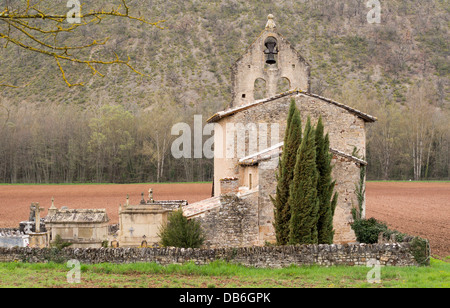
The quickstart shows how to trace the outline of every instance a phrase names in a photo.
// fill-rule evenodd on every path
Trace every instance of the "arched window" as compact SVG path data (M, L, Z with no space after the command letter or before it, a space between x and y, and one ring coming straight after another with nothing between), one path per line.
M291 88L291 84L289 79L284 77L280 79L279 78L277 85L277 93L281 93L289 91Z
M254 99L257 100L263 99L267 97L267 87L265 79L259 78L255 80L254 89Z

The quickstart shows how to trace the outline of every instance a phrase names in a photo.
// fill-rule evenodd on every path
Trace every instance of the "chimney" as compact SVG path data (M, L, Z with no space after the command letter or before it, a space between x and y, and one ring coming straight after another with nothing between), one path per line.
M222 195L233 194L237 194L239 191L239 179L237 178L225 178L220 180L221 194Z

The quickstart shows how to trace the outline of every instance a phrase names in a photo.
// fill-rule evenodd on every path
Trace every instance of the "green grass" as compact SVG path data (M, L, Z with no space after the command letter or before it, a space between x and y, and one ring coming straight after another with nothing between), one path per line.
M418 181L400 180L372 180L370 181L366 181L369 183L450 183L450 181L448 180L433 180L425 181L427 180Z
M69 284L66 277L70 269L64 264L54 264L0 263L0 287L38 288L57 287L93 287L108 288L121 287L145 288L149 287L158 288L282 288L313 288L317 287L336 288L376 288L380 287L389 288L450 288L450 263L439 260L431 259L431 267L381 267L381 284L371 284L367 282L367 275L370 269L366 267L348 267L344 266L332 267L307 266L303 267L292 266L284 269L266 269L248 268L243 266L221 262L216 262L203 266L192 264L162 266L154 263L145 263L117 265L113 264L81 265L81 284Z
M150 183L0 183L0 186L51 186L64 185L68 186L75 185L151 185L174 184L210 184L213 182L208 181L206 182L172 182ZM371 183L450 183L450 180L443 180L421 181L414 181L390 180L386 181L380 180L372 180L366 182Z

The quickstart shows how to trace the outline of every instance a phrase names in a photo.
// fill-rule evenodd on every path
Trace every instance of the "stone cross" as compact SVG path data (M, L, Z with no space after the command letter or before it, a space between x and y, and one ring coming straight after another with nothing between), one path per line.
M276 25L274 21L274 16L271 14L269 14L268 17L268 21L266 25L266 29L272 30L276 28Z
M32 203L30 207L30 212L35 214L34 215L35 227L35 232L38 233L40 232L40 212L44 212L44 208L39 207L39 203Z
M149 192L149 202L152 203L154 202L153 197L153 191L150 187Z
M54 203L55 200L53 196L52 198L52 202L51 206L48 210L48 215L46 216L52 216L56 214L58 210L55 206Z
M132 226L129 230L131 238L132 236L133 238L133 233L135 230Z

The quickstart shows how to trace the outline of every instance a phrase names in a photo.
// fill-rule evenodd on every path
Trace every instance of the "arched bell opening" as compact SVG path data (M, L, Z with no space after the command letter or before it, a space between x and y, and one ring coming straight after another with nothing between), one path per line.
M265 57L265 64L269 66L272 66L277 65L278 59L278 52L277 39L271 36L265 40L264 44L266 48L264 51Z

